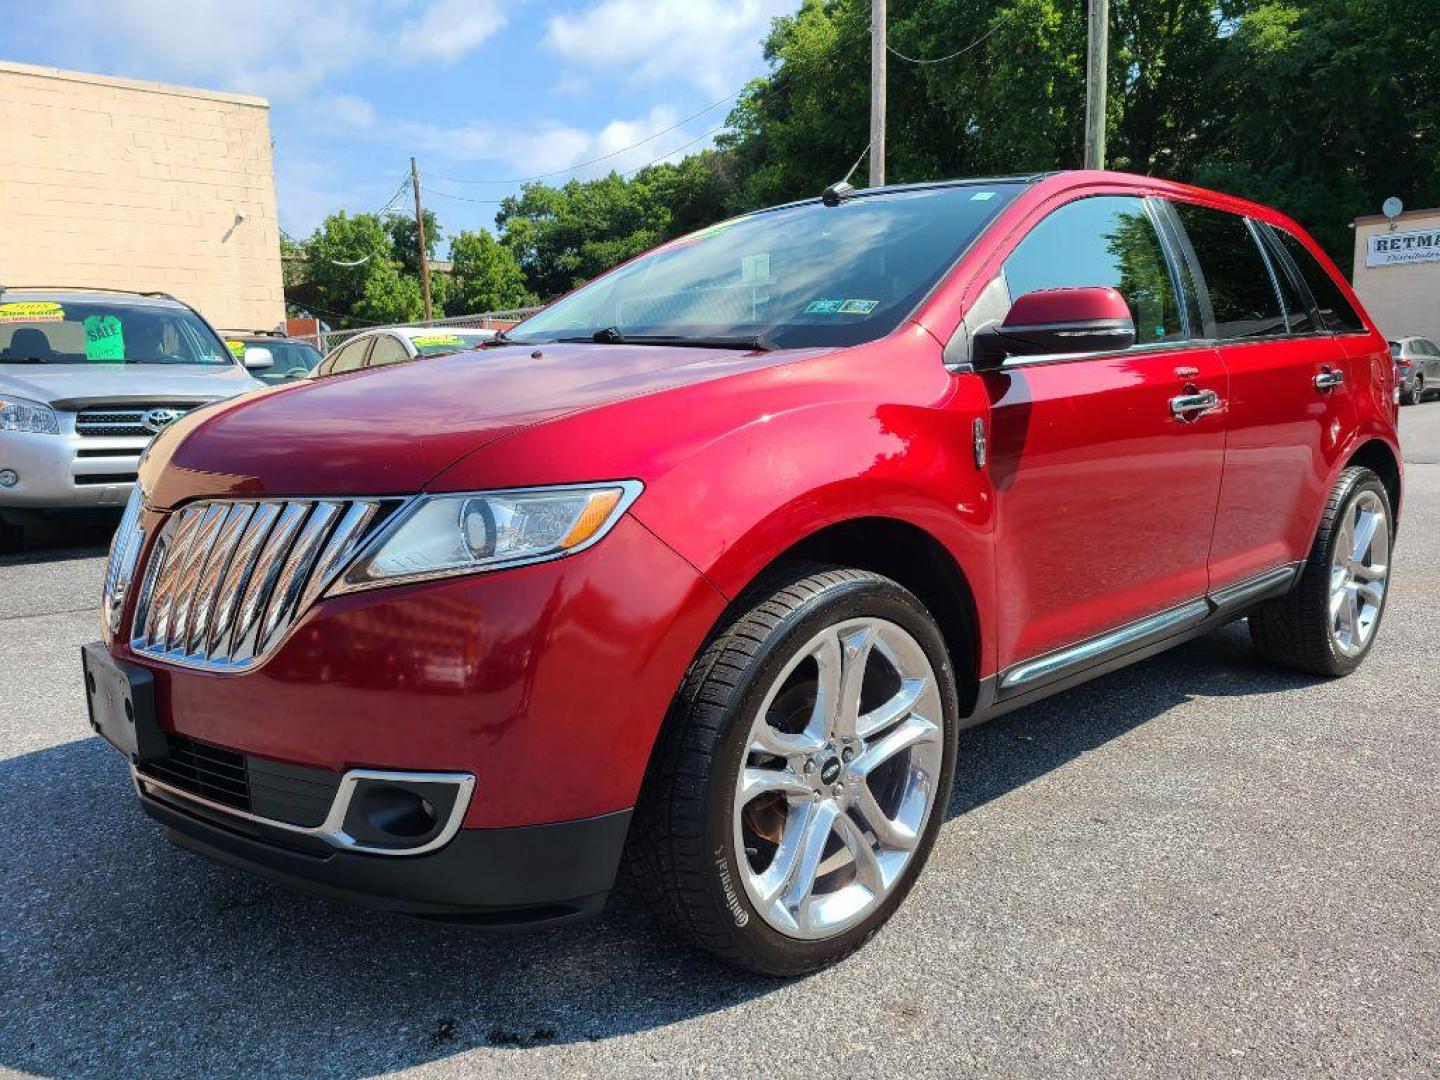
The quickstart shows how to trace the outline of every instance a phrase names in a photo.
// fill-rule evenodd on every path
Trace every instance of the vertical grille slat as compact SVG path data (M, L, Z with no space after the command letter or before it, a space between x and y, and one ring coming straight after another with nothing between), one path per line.
M215 548L198 583L191 613L190 629L185 644L186 656L205 655L213 631L212 616L216 594L234 556L241 535L255 508L250 504L236 504L229 509L220 527L215 543Z
M142 584L131 629L131 647L139 653L188 666L221 671L241 670L260 662L280 644L294 624L400 500L291 499L287 500L208 500L179 510L162 528L141 575Z

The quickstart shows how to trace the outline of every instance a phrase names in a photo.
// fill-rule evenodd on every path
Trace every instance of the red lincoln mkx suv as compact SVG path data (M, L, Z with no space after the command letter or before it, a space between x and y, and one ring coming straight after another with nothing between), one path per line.
M92 724L128 756L141 805L179 845L282 882L400 912L481 924L549 923L598 911L621 870L683 933L734 963L769 974L809 971L855 949L891 915L921 870L949 800L959 730L1244 616L1264 657L1325 676L1348 674L1372 647L1383 611L1401 487L1391 353L1329 261L1295 223L1257 204L1148 178L1083 172L840 192L735 219L669 243L595 280L478 351L270 389L193 413L155 439L115 543L104 588L104 641L83 651Z

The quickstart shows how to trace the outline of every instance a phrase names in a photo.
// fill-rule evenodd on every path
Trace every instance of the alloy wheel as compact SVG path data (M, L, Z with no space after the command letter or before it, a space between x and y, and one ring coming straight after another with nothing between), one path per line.
M734 840L740 875L749 898L765 922L786 936L808 939L833 937L865 919L891 893L919 845L933 811L943 762L942 702L937 678L925 650L905 629L881 618L854 618L826 627L796 651L767 691L748 735L734 798Z
M1383 607L1389 572L1390 532L1384 505L1374 491L1362 490L1348 508L1332 554L1330 580L1330 633L1336 648L1346 657L1354 657L1363 652L1372 637Z

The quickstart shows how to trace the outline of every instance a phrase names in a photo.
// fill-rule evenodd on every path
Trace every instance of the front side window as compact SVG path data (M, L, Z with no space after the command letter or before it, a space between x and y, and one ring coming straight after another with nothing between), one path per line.
M1302 242L1287 230L1276 227L1274 233L1308 287L1317 307L1323 329L1333 333L1365 333L1366 329L1364 322L1331 276Z
M1269 267L1246 220L1237 215L1187 203L1174 203L1174 209L1187 234L1200 266L1213 311L1216 337L1222 340L1253 339L1285 335L1289 330Z
M669 243L597 279L518 325L506 337L524 343L564 340L610 340L720 343L761 338L783 348L852 345L881 338L900 324L983 230L1023 187L1012 182L987 185L953 185L852 197L833 207L812 202L761 212L715 225Z
M1141 198L1101 196L1083 198L1061 207L1036 224L1007 259L1002 270L1012 300L1032 291L1070 287L1111 287L1118 290L1130 308L1135 325L1137 345L1180 340L1184 335L1179 303L1161 241Z
M0 295L0 364L35 364L198 365L217 366L234 365L236 359L208 326L189 309L176 306L115 301L79 302L60 295L44 299L28 296L22 300Z

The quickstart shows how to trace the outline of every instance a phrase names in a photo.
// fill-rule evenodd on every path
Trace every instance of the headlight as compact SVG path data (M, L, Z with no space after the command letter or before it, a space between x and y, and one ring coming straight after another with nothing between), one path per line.
M559 558L582 550L598 542L640 494L643 485L636 481L619 481L611 483L420 497L396 516L327 591L331 595L396 584L505 568Z
M14 397L0 396L0 431L15 431L31 433L58 433L58 423L54 411L46 405Z

